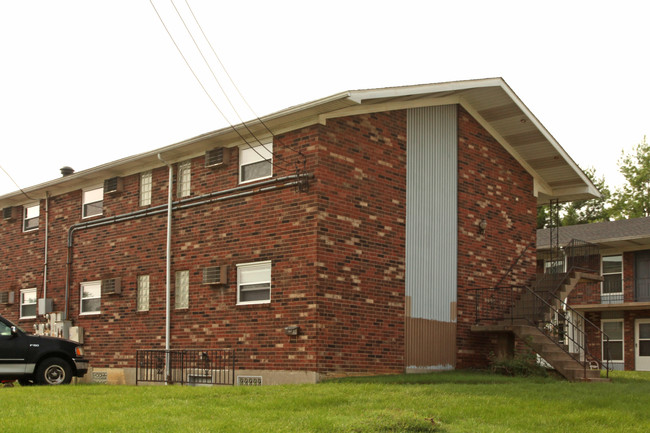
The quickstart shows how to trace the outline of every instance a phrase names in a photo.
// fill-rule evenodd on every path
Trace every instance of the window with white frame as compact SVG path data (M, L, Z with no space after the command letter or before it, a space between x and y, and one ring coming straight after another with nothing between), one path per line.
M544 260L544 274L556 274L565 272L565 260L563 258L555 260Z
M623 320L615 319L603 320L601 321L603 333L609 337L609 341L607 341L604 335L602 337L602 351L603 349L602 359L617 362L624 362L624 348L623 337L624 331Z
M175 309L187 309L189 306L189 271L185 270L186 271L177 271L175 275Z
M80 296L81 300L80 307L80 314L82 315L99 314L101 310L101 281L93 281L89 282L85 282L81 283L81 292Z
M31 288L29 289L24 289L20 291L20 318L23 319L36 318L37 312L37 297L36 288Z
M34 204L24 207L23 230L25 232L34 230L38 229L39 225L40 208L40 204Z
M103 214L103 186L95 188L84 190L82 194L83 213L82 215L84 218Z
M137 277L137 311L149 311L149 275L143 275Z
M191 192L191 161L185 161L178 165L177 191L178 197L188 197Z
M147 206L151 205L152 189L152 171L147 171L140 174L140 195L139 202L140 206Z
M616 255L612 256L606 256L602 257L602 274L603 278L602 287L602 294L607 295L622 294L623 290L622 278L623 274L622 263L622 255Z
M243 183L271 177L273 173L273 143L266 143L255 147L245 146L240 148L239 161L240 183Z
M250 304L269 303L271 298L271 261L237 264L237 304Z

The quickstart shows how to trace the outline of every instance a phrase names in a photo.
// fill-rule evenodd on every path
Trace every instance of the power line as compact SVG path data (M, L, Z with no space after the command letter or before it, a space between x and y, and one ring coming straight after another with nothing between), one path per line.
M212 76L240 122L254 139L256 141L268 152L272 153L274 152L268 150L265 146L251 130L243 120L220 82L202 51L175 4L173 0L170 0L172 5L190 37L209 70ZM264 158L264 157L249 144L249 145L260 157ZM228 119L226 120L230 123Z
M291 172L291 170L279 164L279 161L268 160L266 157L258 152L241 133L229 120L207 90L203 83L189 63L189 62L178 45L154 4L152 0L149 0L151 5L177 50L183 59L186 65L212 103L215 108L223 118L229 125L232 130L240 137L242 141L252 149L259 157L275 166L281 167ZM253 136L260 145L264 146L254 135ZM178 11L175 6L173 0L170 0L172 4L178 13ZM196 48L201 52L200 48ZM248 128L244 123L244 127ZM265 146L265 150L269 150ZM186 28L191 35L186 25ZM273 155L273 152L268 152Z
M1 166L0 167L0 168L9 178L20 191L26 197L30 200L36 200L28 195L17 183L7 171Z
M185 0L186 5L203 36L222 69L237 92L240 97L247 107L264 128L275 138L275 134L271 130L250 105L237 86L218 55L204 31L200 23L196 17L188 1L189 0ZM287 146L288 148L304 157L301 152L296 150L289 146ZM228 100L230 102L229 97Z

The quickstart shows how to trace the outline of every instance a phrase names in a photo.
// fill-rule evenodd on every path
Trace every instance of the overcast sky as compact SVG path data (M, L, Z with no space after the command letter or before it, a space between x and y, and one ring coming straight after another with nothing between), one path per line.
M253 109L259 116L346 90L430 83L501 76L582 168L592 167L612 185L622 182L616 165L623 149L628 151L650 133L649 2L643 1L403 1L224 1L187 0L213 47ZM0 164L23 189L59 177L59 168L67 164L78 171L180 141L227 125L185 65L148 0L0 0ZM238 124L197 53L169 0L153 0L162 17L217 104ZM0 195L18 190L5 174L0 171ZM243 119L253 117L231 88L227 88ZM189 25L196 30L184 0L173 0ZM225 79L206 44L202 45L220 79Z

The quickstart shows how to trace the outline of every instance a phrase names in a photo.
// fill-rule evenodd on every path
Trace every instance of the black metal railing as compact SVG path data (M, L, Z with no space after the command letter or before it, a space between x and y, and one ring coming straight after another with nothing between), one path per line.
M609 353L605 357L605 364L600 356L592 353L589 349L590 342L585 328L589 328L591 332L599 337L598 348L602 342L605 348L609 347L609 337L597 326L569 306L562 300L556 296L553 290L538 289L534 290L527 286L507 286L491 288L474 289L475 309L475 325L491 325L524 324L537 327L548 338L576 361L582 365L585 370L593 363L603 370L609 371Z
M203 384L208 385L234 385L235 379L235 351L231 349L211 349L171 350L154 349L150 350L136 350L136 385L140 382L153 382L173 384L175 383L193 385Z
M598 245L576 239L572 239L564 248L565 256L567 264L567 270L572 269L576 271L582 271L600 274L600 250Z
M519 255L512 263L506 272L500 279L495 286L496 287L497 287L501 286L507 277L512 273L514 269L520 262L530 247L536 246L534 242L527 245L526 246Z

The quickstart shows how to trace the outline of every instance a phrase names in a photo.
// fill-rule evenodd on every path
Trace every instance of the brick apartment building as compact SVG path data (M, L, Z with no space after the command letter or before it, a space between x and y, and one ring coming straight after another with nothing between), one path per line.
M94 372L105 373L111 383L133 383L137 349L235 348L237 372L262 376L265 383L313 382L330 375L393 373L485 365L497 337L469 330L474 322L473 289L492 286L504 277L519 285L535 276L535 248L525 249L536 237L536 206L553 198L568 200L595 197L599 193L573 161L501 78L346 92L281 111L249 123L208 133L173 145L75 173L27 189L0 197L2 254L0 258L0 314L29 329L48 332L38 308L67 323L64 332L82 339ZM166 306L167 280L171 294L169 315ZM524 256L509 273L508 269L523 250ZM171 243L167 250L168 220ZM171 219L167 216L171 192Z
M622 370L650 371L650 217L561 227L559 231L559 243L563 248L573 239L579 239L592 244L598 247L597 264L603 277L603 282L588 282L578 285L568 297L568 304L596 326L583 326L591 343L588 350L604 359L609 359L611 369ZM551 263L544 259L550 249L549 229L538 230L538 268L554 266L566 266L561 254L558 261ZM597 327L608 336L609 341L604 341L601 334L594 332Z

